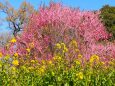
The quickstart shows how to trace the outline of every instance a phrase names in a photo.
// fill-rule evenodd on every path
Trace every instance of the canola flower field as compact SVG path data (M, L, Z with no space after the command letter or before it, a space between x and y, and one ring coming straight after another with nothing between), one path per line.
M34 60L29 60L31 59L30 56L31 49L26 49L27 53L26 55L26 59L23 59L19 57L18 53L14 53L14 54L11 58L10 55L7 55L3 57L2 53L0 53L0 79L0 85L3 86L114 86L115 84L115 63L114 65L115 60L111 60L107 63L101 61L99 56L94 54L91 57L88 62L85 58L84 60L84 58L80 52L80 51L77 46L78 46L76 41L74 39L71 43L71 47L75 47L76 48L72 51L76 53L77 53L77 57L75 58L70 57L67 59L64 54L68 52L68 49L64 43L57 43L55 46L56 51L54 56L52 59L48 60L42 60L39 62L40 61L33 59ZM16 41L17 40L13 38L10 42L15 43Z

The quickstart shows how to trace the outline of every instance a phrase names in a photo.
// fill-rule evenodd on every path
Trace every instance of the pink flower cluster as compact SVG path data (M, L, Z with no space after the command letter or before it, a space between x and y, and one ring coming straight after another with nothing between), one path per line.
M31 17L31 22L29 27L32 27L32 30L36 30L41 28L42 27L43 27L48 24L52 24L52 26L56 26L58 27L63 24L64 26L63 30L64 29L69 28L74 28L77 32L76 34L80 33L78 34L82 36L83 36L84 40L86 41L90 41L90 42L95 40L106 39L110 36L109 35L105 30L105 28L101 22L101 20L99 20L99 12L94 13L96 12L86 11L81 11L78 9L73 9L68 7L64 7L60 4L51 3L49 7L44 8L42 7L40 8L38 13L37 14L33 14Z
M79 44L79 48L82 52L83 56L88 58L93 54L97 54L102 57L106 57L108 56L112 57L114 56L115 58L115 45L113 44L108 44L102 45L104 44L98 44L99 40L105 40L109 38L110 34L107 33L104 26L103 25L100 20L99 17L100 12L86 11L80 11L79 9L75 9L64 6L63 6L59 3L49 3L51 4L47 7L40 7L39 11L37 13L33 13L30 17L30 21L26 25L23 32L21 37L17 37L16 47L13 49L10 49L8 50L13 52L11 53L17 52L21 55L23 56L27 52L25 48L29 48L31 46L28 44L32 43L34 44L34 48L30 51L34 52L32 54L33 57L40 57L49 58L53 56L53 48L55 44L59 42L63 42L67 45L73 38L77 40ZM12 46L10 47L12 48Z

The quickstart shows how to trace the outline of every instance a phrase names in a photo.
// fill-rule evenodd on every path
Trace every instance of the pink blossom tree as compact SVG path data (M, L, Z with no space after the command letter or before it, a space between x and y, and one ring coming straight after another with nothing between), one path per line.
M24 30L21 36L20 37L16 37L17 41L16 43L11 44L9 50L4 50L4 53L9 53L14 54L12 53L18 52L20 56L25 57L27 53L28 53L26 49L30 49L30 55L32 58L39 59L43 58L47 59L51 59L54 56L55 48L54 48L56 43L64 42L67 46L67 48L69 44L72 39L73 39L77 40L79 49L84 56L84 57L88 58L93 54L97 54L102 57L103 57L106 52L106 51L110 50L112 51L109 51L111 55L113 55L115 51L113 48L114 47L113 43L110 47L108 44L106 46L97 43L101 40L105 40L109 38L110 34L107 33L104 26L103 25L100 20L99 17L100 12L97 11L96 13L91 11L81 11L78 9L73 9L65 6L61 6L63 5L59 3L49 3L51 4L47 7L40 7L38 12L33 14L29 17L29 21L28 24L25 25ZM16 45L15 49L14 46L14 45Z

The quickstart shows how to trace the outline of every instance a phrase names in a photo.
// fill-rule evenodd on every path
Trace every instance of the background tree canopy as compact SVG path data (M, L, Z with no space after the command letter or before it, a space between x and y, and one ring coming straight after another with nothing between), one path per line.
M111 33L112 33L113 37L112 35L112 39L115 39L115 6L112 6L106 5L104 6L100 9L101 13L101 17L103 21L105 26L106 26L108 32Z
M20 7L17 9L16 10L13 6L12 8L11 4L7 1L3 3L1 1L0 4L0 12L2 12L6 14L6 21L7 21L9 25L9 29L10 27L13 31L13 35L16 36L17 33L22 30L25 23L27 24L29 15L31 15L34 11L35 13L35 10L33 6L29 3L25 1L21 3Z
M11 5L8 1L3 3L1 1L0 4L0 12L2 12L6 14L6 21L7 21L9 25L9 29L10 27L13 31L13 35L16 36L16 35L19 31L23 30L23 27L26 22L26 24L28 23L28 19L29 15L36 11L33 6L29 3L25 1L23 2L22 3L18 9L15 9L15 8L11 6ZM113 37L112 35L112 39L115 39L115 6L112 6L106 5L104 6L100 9L101 13L101 17L103 22L106 27L108 32L111 33L112 33Z

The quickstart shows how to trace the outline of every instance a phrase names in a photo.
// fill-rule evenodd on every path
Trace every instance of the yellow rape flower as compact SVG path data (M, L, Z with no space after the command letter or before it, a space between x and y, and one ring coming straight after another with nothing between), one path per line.
M61 45L65 46L65 43L61 43Z
M44 69L40 68L40 72L43 73L44 73Z
M45 60L40 61L43 63L41 64L45 64Z
M64 54L66 52L68 52L68 50L65 46L63 50Z
M15 37L14 39L13 37L10 42L13 43L17 42L16 41Z
M31 63L35 63L35 60L31 60Z
M18 53L14 53L14 56L17 57L18 57Z
M0 57L1 59L3 55L0 51Z
M83 57L80 53L78 56L78 58L82 58Z
M80 61L77 60L75 61L76 65L80 65L81 64Z
M76 52L80 52L80 50L79 49L75 49Z
M62 45L64 49L66 47L65 43L61 43L61 47Z
M83 79L83 73L81 72L77 73L76 75L79 79Z
M106 64L104 63L106 62L101 62L102 65Z
M73 46L77 47L77 44L76 40L72 40L72 45L75 45Z
M61 45L63 48L63 53L68 52L68 49L64 43L61 43Z
M59 49L61 49L61 45L58 43L57 42L56 47Z
M60 60L63 59L59 56L56 56L52 59L56 60Z
M52 64L52 61L51 60L47 63Z
M40 73L44 73L45 71L45 66L43 66L39 69Z
M98 61L99 60L99 56L95 55L92 55L90 59L90 63L93 63L95 59L96 60Z
M28 48L25 50L28 52L30 52L30 49Z
M44 65L40 68L45 69L46 67Z
M17 60L13 60L12 63L13 65L18 66L19 65L19 61Z

